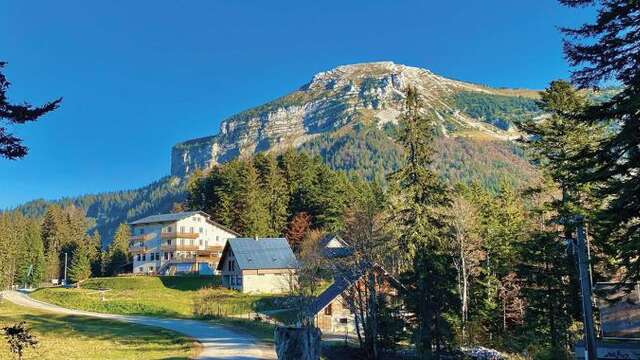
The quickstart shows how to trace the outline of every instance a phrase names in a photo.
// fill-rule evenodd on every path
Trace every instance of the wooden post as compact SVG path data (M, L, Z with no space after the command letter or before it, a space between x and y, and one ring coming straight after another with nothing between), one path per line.
M578 269L580 284L581 300L584 331L585 353L585 359L592 360L597 360L597 347L596 342L592 308L592 299L591 284L589 270L589 262L587 256L584 224L584 220L582 216L576 217L577 227L577 237L574 241L578 264Z

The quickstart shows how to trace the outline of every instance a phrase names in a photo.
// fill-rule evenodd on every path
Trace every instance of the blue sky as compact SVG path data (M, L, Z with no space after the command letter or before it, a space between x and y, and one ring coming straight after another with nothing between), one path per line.
M180 141L217 133L220 121L229 115L278 97L308 82L314 73L349 63L386 60L427 68L443 76L494 86L542 88L551 80L568 77L568 67L561 54L561 36L556 27L580 24L591 17L588 11L562 8L555 0L416 1L400 0L376 1L230 1L194 0L181 2L165 0L107 1L1 1L0 5L0 59L9 63L5 73L13 84L9 91L11 101L39 103L61 96L65 98L61 108L32 124L12 128L30 148L30 155L19 161L0 160L0 210L36 198L54 199L64 196L141 187L169 173L171 146Z

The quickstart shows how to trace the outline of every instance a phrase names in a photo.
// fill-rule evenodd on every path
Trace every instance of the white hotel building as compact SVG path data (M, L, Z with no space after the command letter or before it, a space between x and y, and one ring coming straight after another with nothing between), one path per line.
M173 275L179 273L213 274L216 269L226 243L228 239L240 236L237 233L211 220L209 215L201 211L194 211L150 216L131 222L132 234L129 244L129 250L133 258L133 274L150 274Z

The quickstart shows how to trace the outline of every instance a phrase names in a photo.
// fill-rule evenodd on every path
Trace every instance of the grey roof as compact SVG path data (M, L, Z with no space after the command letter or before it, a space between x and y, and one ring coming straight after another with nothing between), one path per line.
M148 223L152 223L171 222L183 219L199 213L201 213L197 211L192 211L188 212L184 212L163 214L154 215L145 217L129 223L132 225Z
M342 271L335 277L334 282L311 303L307 309L308 315L314 315L322 310L339 296L356 283L362 276L366 274L369 269L373 269L380 272L389 282L393 286L398 289L404 289L404 286L395 278L391 275L381 266L377 264L369 265L365 263L361 263L359 268L354 268Z
M319 243L321 247L321 252L323 256L330 259L333 258L337 258L346 257L352 255L353 251L350 245L345 241L338 235L332 234L328 234L321 239ZM332 239L335 239L339 242L341 246L332 248L326 247Z
M218 265L218 270L221 270L224 264L223 260L230 248L238 265L241 270L254 269L293 269L297 268L298 263L288 242L285 238L232 238L228 240L223 253L223 257Z
M192 216L197 214L201 215L207 219L207 221L220 228L224 230L237 236L240 234L212 220L210 215L202 211L189 211L187 212L182 212L162 214L148 216L134 221L129 223L130 225L134 225L151 223L155 223L172 222L184 219Z

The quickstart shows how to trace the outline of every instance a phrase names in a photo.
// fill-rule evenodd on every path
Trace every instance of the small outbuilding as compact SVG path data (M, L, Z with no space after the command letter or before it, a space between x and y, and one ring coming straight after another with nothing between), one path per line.
M379 265L376 264L372 265L363 265L358 269L344 270L334 276L334 282L312 302L307 310L308 315L314 319L315 326L319 328L324 334L338 334L347 336L356 334L356 323L354 314L355 306L353 298L354 290L359 287L366 288L366 275L372 272L375 274L377 283L381 284L379 291L386 296L389 300L394 301L398 300L399 291L404 288L402 284Z
M293 290L297 282L297 273L298 263L288 242L285 238L232 238L227 241L217 268L222 274L222 285L227 288L237 290L244 293L287 293Z

